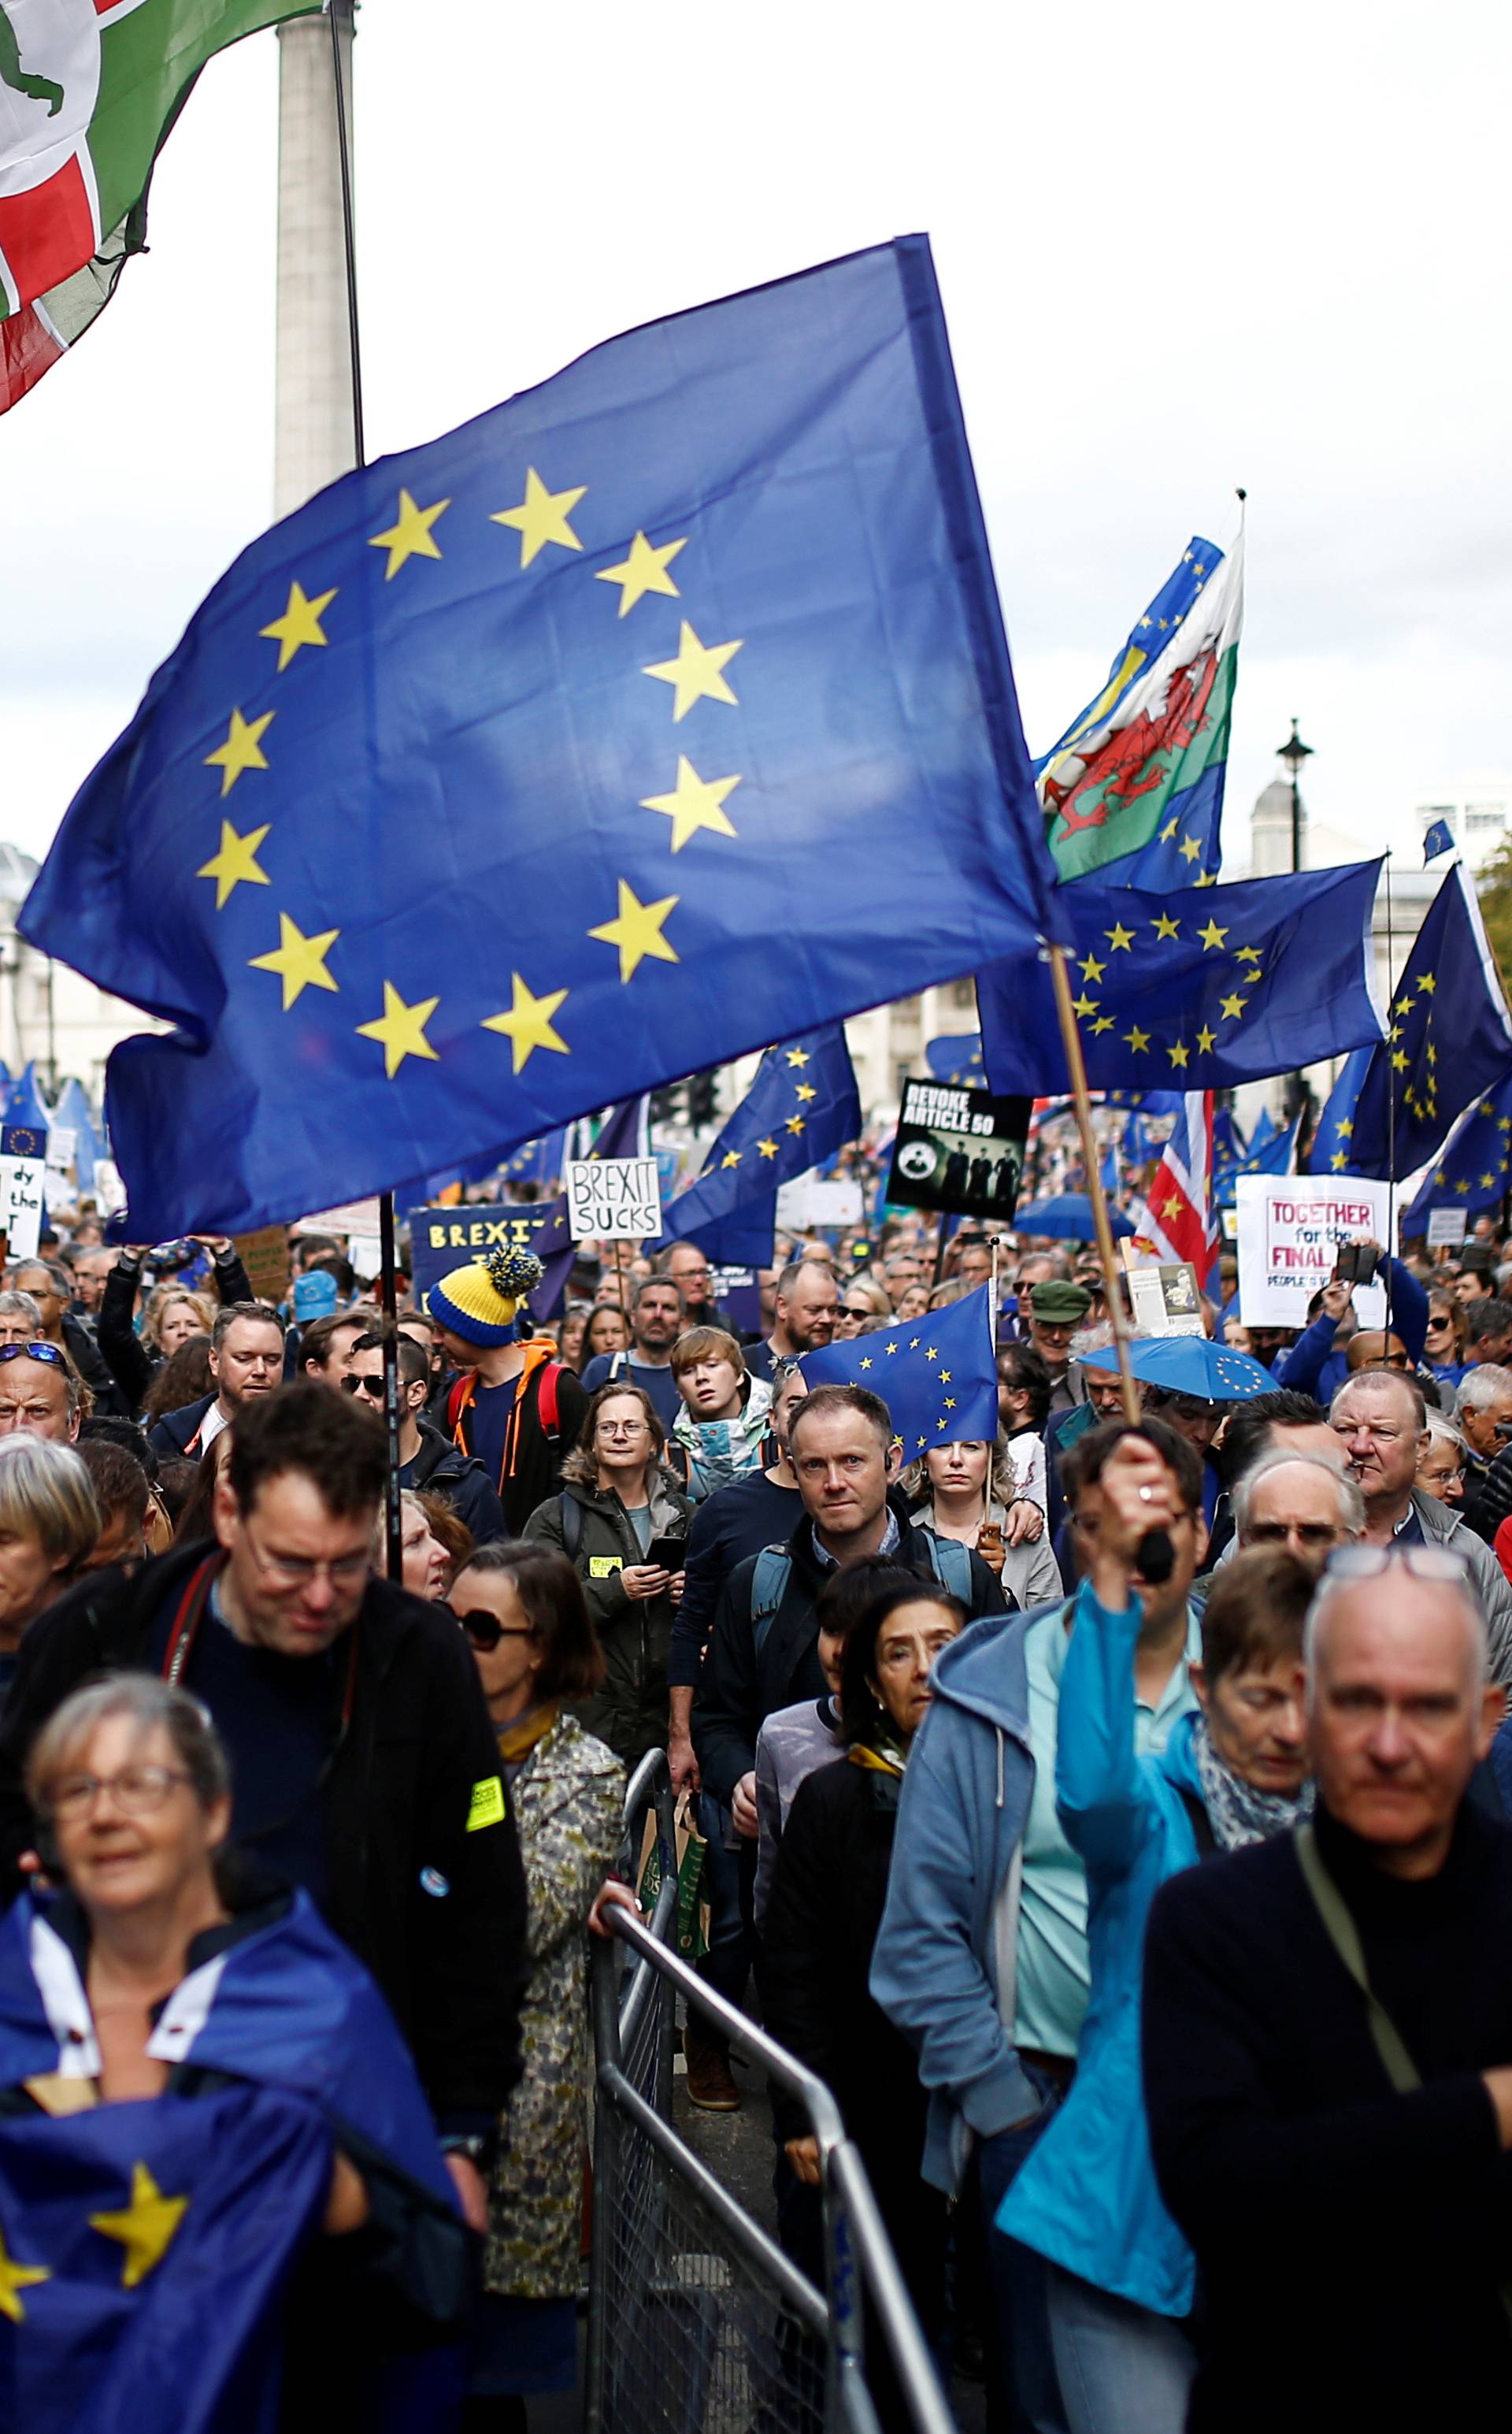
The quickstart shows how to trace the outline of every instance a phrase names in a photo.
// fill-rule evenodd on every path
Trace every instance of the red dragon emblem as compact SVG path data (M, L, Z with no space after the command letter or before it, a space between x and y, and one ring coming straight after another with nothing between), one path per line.
M1143 713L1112 733L1094 755L1074 785L1062 793L1051 780L1045 786L1046 804L1059 817L1058 837L1106 824L1111 812L1127 808L1141 797L1161 787L1169 773L1162 754L1185 750L1211 724L1206 712L1216 673L1216 650L1211 647L1173 675L1164 708L1157 714ZM1077 807L1096 794L1097 800L1085 813Z

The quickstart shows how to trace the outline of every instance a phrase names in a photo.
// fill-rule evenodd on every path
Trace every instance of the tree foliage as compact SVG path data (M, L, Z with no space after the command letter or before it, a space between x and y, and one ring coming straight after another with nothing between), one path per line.
M1512 838L1506 839L1485 866L1476 882L1476 892L1486 930L1506 990L1512 972Z

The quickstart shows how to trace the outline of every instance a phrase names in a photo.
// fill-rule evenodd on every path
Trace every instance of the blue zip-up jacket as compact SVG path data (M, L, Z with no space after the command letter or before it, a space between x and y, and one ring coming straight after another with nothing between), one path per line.
M1347 1347L1333 1349L1338 1322L1323 1313L1299 1337L1278 1373L1283 1387L1311 1394L1326 1407L1348 1377ZM1427 1294L1413 1273L1394 1258L1382 1262L1383 1277L1389 1268L1391 1331L1398 1335L1415 1364L1422 1360L1430 1307Z
M1058 1808L1064 1833L1086 1865L1092 1993L1079 2041L1078 2074L1070 2093L1010 2187L998 2219L1000 2228L1088 2282L1162 2315L1184 2317L1194 2303L1192 2251L1161 2200L1151 2158L1141 2079L1140 2015L1144 1940L1149 1911L1160 1883L1196 1861L1198 1843L1179 1788L1198 1791L1190 1713L1177 1720L1162 1755L1140 1757L1135 1749L1135 1653L1143 1609L1137 1597L1123 1613L1106 1610L1083 1582L1062 1679L1057 1763Z
M1065 1611L1063 1601L976 1622L938 1658L932 1679L933 1700L912 1748L904 1778L887 1901L869 1976L872 1996L918 2050L921 2078L931 2098L922 2169L926 2181L954 2196L964 2173L973 2134L987 2139L1036 2115L1041 2102L998 2016L994 1910L1025 1827L1033 1785L1024 1641L1028 1628L1045 1613Z

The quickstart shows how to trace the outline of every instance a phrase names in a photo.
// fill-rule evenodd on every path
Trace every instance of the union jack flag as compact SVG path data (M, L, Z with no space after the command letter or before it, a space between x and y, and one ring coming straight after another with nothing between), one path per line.
M1201 1282L1206 1280L1218 1252L1219 1226L1212 1192L1214 1104L1212 1092L1185 1093L1145 1206L1133 1208L1136 1246L1151 1251L1162 1261L1190 1261Z

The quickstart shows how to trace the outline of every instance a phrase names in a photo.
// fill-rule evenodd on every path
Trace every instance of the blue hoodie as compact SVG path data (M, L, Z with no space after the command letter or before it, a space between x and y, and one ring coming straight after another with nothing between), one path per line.
M1084 1582L1062 1674L1057 1763L1058 1808L1065 1834L1084 1861L1088 1882L1091 1997L1079 2041L1078 2075L1069 2095L1011 2185L997 2220L1002 2230L1094 2285L1164 2316L1184 2317L1194 2303L1193 2254L1161 2200L1151 2159L1141 2080L1140 2011L1145 1931L1154 1894L1164 1878L1195 1863L1198 1844L1180 1790L1198 1791L1190 1713L1178 1720L1162 1755L1140 1757L1135 1749L1135 1651L1143 1608L1136 1598L1123 1613L1103 1609Z
M1334 1348L1338 1322L1322 1312L1299 1338L1279 1367L1278 1378L1282 1387L1313 1395L1326 1409L1349 1375L1346 1346ZM1415 1364L1422 1359L1429 1313L1429 1298L1416 1277L1401 1261L1387 1258L1382 1270L1389 1269L1391 1325Z
M902 1791L888 1896L870 1972L871 1994L918 2050L921 2081L931 2095L922 2176L934 2185L955 2195L969 2159L971 2137L989 2138L1035 2116L1041 2104L1000 2020L994 1913L1028 1816L1034 1777L1024 1642L1028 1628L1045 1614L1063 1610L1060 1603L979 1620L943 1652L935 1666L931 1705L909 1757Z

